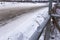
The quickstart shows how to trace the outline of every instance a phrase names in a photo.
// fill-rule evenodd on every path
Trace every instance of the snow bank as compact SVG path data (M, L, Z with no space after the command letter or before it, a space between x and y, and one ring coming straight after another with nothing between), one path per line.
M14 21L13 21L9 23L4 26L3 25L0 29L0 40L37 40L37 38L42 29L46 23L49 18L48 12L48 8L43 8L45 9L40 10L42 9L39 9L36 11L25 14L24 14ZM38 22L39 23L36 22L37 20ZM46 10L46 11L45 12L45 10Z

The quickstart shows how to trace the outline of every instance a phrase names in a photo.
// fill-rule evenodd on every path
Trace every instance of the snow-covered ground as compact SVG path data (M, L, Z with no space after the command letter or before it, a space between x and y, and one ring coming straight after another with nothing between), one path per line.
M48 15L48 8L46 7L45 8L39 8L41 5L45 5L45 4L33 4L33 3L30 4L30 3L27 4L27 3L16 3L15 6L12 4L11 5L7 3L7 4L5 4L5 6L0 4L2 6L0 7L1 15L3 15L4 18L4 15L3 14L5 13L7 13L7 14L9 13L10 14L9 12L7 12L7 8L8 10L11 9L11 6L13 8L12 10L14 10L14 12L17 11L16 9L18 8L20 11L21 9L26 9L26 8L28 9L28 8L32 8L32 9L30 9L29 11L27 10L28 12L24 12L24 14L22 14L14 18L14 20L9 20L10 22L4 25L5 25L0 27L0 40L37 40L37 38L41 30L41 31L44 26L49 18L49 15ZM21 13L21 11L15 12L18 13L18 12ZM38 7L35 9L34 7ZM6 9L3 11L3 9ZM10 5L9 7L8 5ZM25 4L23 5L23 4ZM16 5L18 5L16 6ZM14 7L16 7L14 8ZM45 16L45 15L47 15ZM4 7L3 7L4 6ZM33 7L33 8L32 7ZM16 8L16 9L15 9ZM15 10L14 9L15 9ZM34 9L34 10L33 9ZM5 10L6 10L6 11ZM25 11L25 10L24 10ZM32 10L32 11L31 11ZM4 11L5 11L5 12ZM3 13L3 14L2 14ZM14 14L15 15L15 14ZM7 16L8 17L8 16ZM1 17L0 17L1 18ZM7 21L6 21L7 22ZM3 23L4 23L4 22Z

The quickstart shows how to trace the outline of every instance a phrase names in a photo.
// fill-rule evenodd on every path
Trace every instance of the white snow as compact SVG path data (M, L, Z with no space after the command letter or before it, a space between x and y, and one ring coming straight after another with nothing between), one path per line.
M8 2L6 3L0 4L0 20L3 18L8 18L6 17L12 15L17 14L17 12L21 11L19 12L25 11L24 12L28 9L32 10L31 9L31 8L36 7L38 7L46 5L46 2L45 4L41 3L35 3L37 4L31 3L14 3L10 2L12 3ZM28 12L28 11L27 10L27 12ZM21 14L22 13L20 13L20 14Z
M38 6L40 6L49 5L46 3L19 3L7 2L2 2L2 4L0 4L0 8L2 9L3 7L4 9L9 8L15 7L26 8Z
M42 26L42 23L44 27L44 24L43 24L44 22L47 21L49 17L49 15L47 14L48 13L48 8L47 7L43 9L39 9L32 12L30 12L20 15L18 18L11 22L3 26L0 28L0 40L31 40L32 39L32 40L36 40L38 34L37 35L34 35L35 34L35 31L37 33L37 31L40 32L37 29L39 25L40 24ZM22 7L25 8L26 7L27 8L29 6L30 7L30 5L31 5L31 7L37 7L37 5L39 6L38 4L33 4L32 3L31 4L29 3L28 4L27 3L24 6L22 2L21 5L20 5L20 3L15 4L18 5L19 8L19 5L22 6L22 7L20 7L22 9ZM40 23L38 24L36 21L38 21ZM10 8L10 6L8 8ZM33 35L35 36L33 37ZM6 6L5 7L7 8ZM27 6L27 5L29 5ZM45 10L47 10L45 11ZM40 16L38 17L38 16ZM35 21L35 20L37 20ZM8 4L7 5L8 5ZM35 6L34 6L35 5ZM3 7L2 7L3 8ZM46 16L45 15L46 15ZM33 39L34 38L34 39Z

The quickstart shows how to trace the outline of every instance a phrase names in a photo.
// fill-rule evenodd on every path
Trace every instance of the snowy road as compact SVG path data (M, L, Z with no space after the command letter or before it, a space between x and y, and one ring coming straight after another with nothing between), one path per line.
M3 26L0 27L0 40L36 40L37 37L38 37L39 31L37 35L37 28L38 28L39 24L42 26L43 23L48 20L49 17L49 15L48 15L48 8L46 7L45 8L40 8L41 7L36 5L32 7L32 6L29 6L29 8L26 7L26 8L24 8L25 6L23 7L23 9L21 7L16 7L15 8L13 7L13 9L10 8L10 10L9 9L5 9L3 12L2 11L0 17L2 20L1 21L2 24L3 24L7 22L7 24ZM39 22L39 24L38 23L36 23L36 20ZM12 20L11 17L14 16ZM19 16L15 17L18 14ZM8 14L5 14L5 13L8 13ZM36 35L35 35L36 32ZM10 10L12 10L10 11ZM17 10L19 10L17 11ZM12 11L14 11L12 12ZM2 14L2 13L4 13ZM10 13L12 13L10 14ZM18 13L16 14L16 13ZM43 15L41 16L41 15ZM45 16L45 15L47 15ZM41 27L41 28L43 28ZM31 5L31 4L30 4ZM1 11L1 10L0 10ZM6 10L6 11L5 11ZM21 13L21 14L20 14ZM3 15L4 14L4 15ZM1 15L2 15L2 16ZM47 17L48 16L48 17ZM14 17L15 17L15 18ZM3 21L2 21L3 20ZM44 25L43 25L44 26ZM39 30L39 29L38 30Z

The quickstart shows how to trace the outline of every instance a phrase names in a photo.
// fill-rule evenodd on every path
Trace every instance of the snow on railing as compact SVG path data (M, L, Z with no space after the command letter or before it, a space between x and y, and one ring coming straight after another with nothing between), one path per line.
M15 20L15 21L13 21L7 24L5 26L3 26L0 28L0 40L37 40L37 39L42 29L42 30L49 18L49 15L48 15L48 8L45 8L41 10L41 9L38 9L37 11L31 12L30 13L27 13L24 15ZM36 21L38 21L38 23ZM24 19L22 20L22 19ZM21 18L22 17L22 18ZM25 21L24 20L25 20ZM39 23L39 24L38 24Z
M42 30L49 18L49 15L48 15L48 8L47 7L42 9L42 8L40 8L37 6L38 4L34 6L34 5L28 7L28 6L24 6L23 3L21 5L23 5L22 7L20 7L21 9L26 7L27 8L27 7L29 8L30 7L30 8L32 8L32 9L29 10L32 10L32 11L28 11L28 12L23 12L24 14L21 15L16 18L15 19L14 21L11 21L8 24L6 24L0 27L0 40L37 40L37 39L42 29ZM13 12L11 11L12 13L16 11L18 11L19 13L21 13L21 11L18 11L18 9L17 8L19 8L17 7L16 9L14 8L14 9L10 9L9 7L8 10L7 9L4 10L4 11L3 10L0 10L2 12L0 14L3 15L4 18L4 15L6 16L5 13L7 13L8 14L9 13L10 15L9 10L13 10ZM35 9L34 7L38 7L38 8ZM31 5L30 3L29 5ZM34 8L34 11L33 11ZM0 17L1 18L2 16ZM33 8L32 7L33 6ZM5 11L5 10L7 10ZM4 13L2 14L2 13ZM3 15L3 14L5 14ZM20 10L20 9L19 9ZM26 10L27 11L27 10ZM15 13L14 14L15 14ZM7 15L8 16L8 15ZM4 22L3 22L4 23Z

